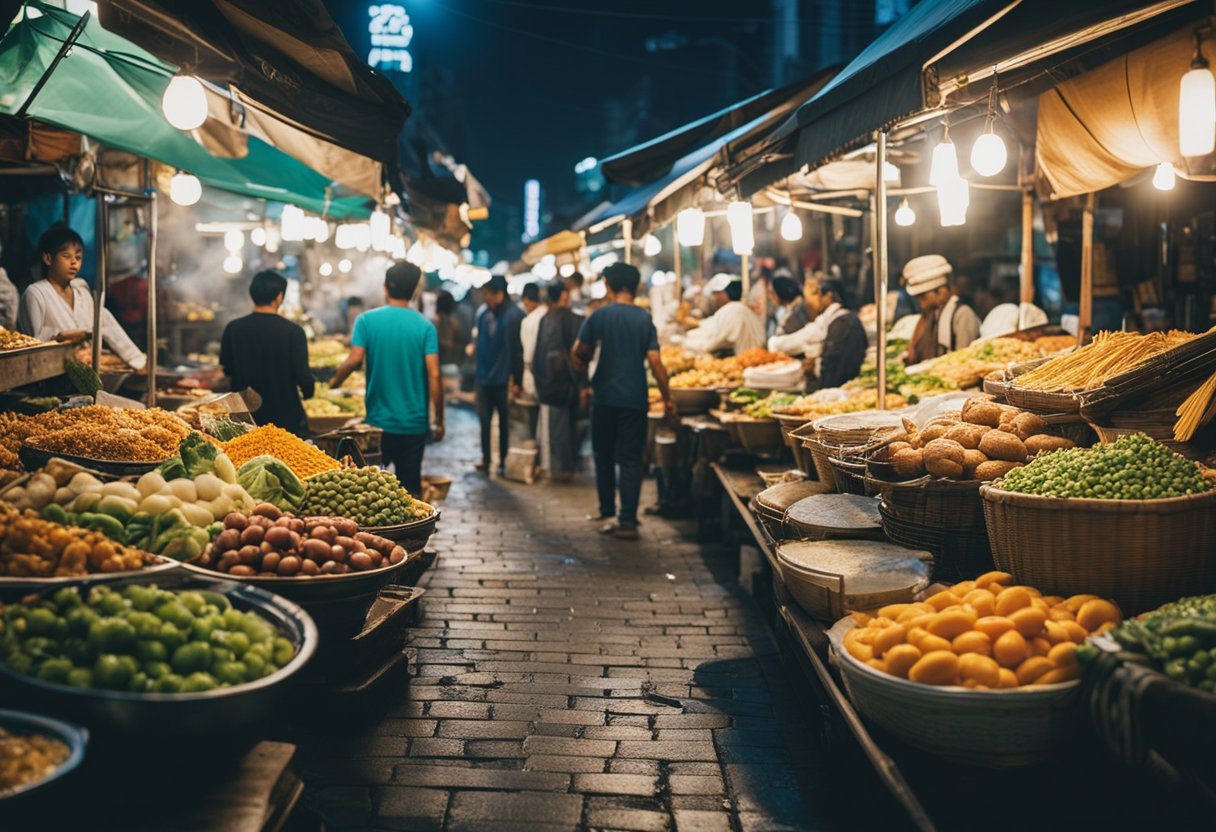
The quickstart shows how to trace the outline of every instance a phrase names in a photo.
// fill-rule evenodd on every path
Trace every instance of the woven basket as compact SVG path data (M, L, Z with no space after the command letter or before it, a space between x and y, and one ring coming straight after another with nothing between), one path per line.
M871 485L866 475L866 465L864 459L853 458L849 459L830 457L829 462L832 469L838 491L842 493L869 496L877 496L877 489Z
M808 420L801 417L776 416L781 427L783 437L787 445L791 449L797 467L809 476L834 487L834 479L829 475L826 479L821 475L818 466L810 451L804 444L804 440L809 436L813 436L814 432L812 423Z
M927 477L903 482L888 482L871 478L872 487L882 495L885 509L890 516L899 521L937 529L943 533L975 533L984 534L986 529L982 501L979 494L980 481L960 481Z
M850 617L839 622L828 632L833 646L832 659L840 671L851 700L863 715L907 743L950 760L970 766L1001 767L1028 765L1048 758L1069 739L1084 721L1078 707L1080 681L1018 689L976 691L954 686L942 687L922 684L895 677L865 665L847 653L842 644L843 636L855 623Z
M890 541L910 548L932 552L934 559L932 574L935 580L950 583L971 579L994 569L992 554L986 530L975 532L946 531L940 528L902 521L890 514L884 501L880 506L880 515L884 532Z
M737 439L744 451L753 456L765 458L773 458L780 455L784 447L783 437L780 424L774 420L768 419L733 420L732 425L737 434Z
M1008 404L1037 413L1075 413L1080 411L1080 400L1074 393L1053 393L1021 389L1013 384L1006 385L1005 397Z
M1019 584L1033 585L1047 594L1066 595L1090 593L1115 600L1126 614L1138 614L1184 595L1198 595L1216 589L1216 492L1159 500L1112 500L1040 497L1001 490L1000 480L980 488L993 558L997 568L1012 573Z

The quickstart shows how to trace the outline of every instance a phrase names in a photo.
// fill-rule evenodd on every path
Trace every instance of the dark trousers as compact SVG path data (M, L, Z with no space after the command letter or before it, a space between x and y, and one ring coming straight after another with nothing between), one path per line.
M577 399L573 404L548 405L548 432L550 451L550 474L571 475L578 469L579 445L578 423L580 411Z
M593 404L591 414L591 435L600 513L605 516L617 515L620 524L636 524L643 469L643 456L647 426L647 410ZM619 467L620 514L615 509Z
M499 459L504 465L509 450L510 440L509 398L507 385L485 385L478 383L476 387L476 407L481 429L481 445L483 462L489 467L492 455L491 426L494 413L498 412L499 440Z
M397 434L385 432L382 437L381 450L383 463L392 463L397 477L402 486L414 497L421 499L421 467L428 434L413 435Z

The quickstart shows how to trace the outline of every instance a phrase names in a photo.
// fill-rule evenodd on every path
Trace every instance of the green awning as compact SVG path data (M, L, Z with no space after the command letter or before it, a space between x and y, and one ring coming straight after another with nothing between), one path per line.
M176 68L157 59L135 45L103 29L94 19L89 20L71 52L61 61L27 109L25 115L90 137L103 143L192 173L208 186L258 198L295 204L306 210L335 219L369 216L372 205L366 197L353 195L316 171L254 137L248 139L248 154L240 159L215 157L186 134L168 124L161 111L161 96ZM26 16L11 28L0 43L0 112L16 115L47 71L64 41L80 17L53 7L29 2Z

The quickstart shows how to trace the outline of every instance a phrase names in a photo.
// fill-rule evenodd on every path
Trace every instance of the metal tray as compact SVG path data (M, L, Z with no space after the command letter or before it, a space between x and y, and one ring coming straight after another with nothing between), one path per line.
M19 458L26 470L32 471L43 467L54 457L103 473L119 477L141 475L158 467L165 460L132 462L124 461L108 461L43 450L23 444L18 453Z
M31 593L38 593L72 586L89 587L94 585L148 576L156 578L179 569L183 564L175 560L156 555L158 562L142 569L108 573L94 573L78 576L60 576L44 578L0 576L0 597L9 597Z

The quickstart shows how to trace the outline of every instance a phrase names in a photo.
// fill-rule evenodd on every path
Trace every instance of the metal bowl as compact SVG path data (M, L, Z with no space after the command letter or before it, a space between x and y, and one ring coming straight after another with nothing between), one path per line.
M417 545L406 546L407 549L422 548L434 532L437 523L441 516L441 510L436 509L429 517L407 523L376 527L360 527L360 531L366 532L380 536L396 542L408 541L412 544L417 543Z
M332 575L297 575L288 577L234 576L206 567L187 562L180 563L183 569L205 578L234 581L242 584L255 586L304 606L313 601L327 601L375 593L383 586L391 582L396 573L412 559L409 551L399 563L384 565L376 569Z
M21 735L40 734L62 742L69 748L69 756L52 773L45 777L8 790L0 790L0 807L6 807L6 801L20 798L41 789L66 776L82 763L90 734L86 729L65 722L15 710L0 710L0 727L12 733Z
M158 467L165 460L153 461L118 461L102 460L43 450L24 444L18 451L19 458L26 471L35 471L45 466L51 459L58 458L102 473L120 477L141 475Z
M200 735L228 731L258 723L279 702L289 687L286 683L306 665L317 648L318 631L311 617L296 604L260 588L228 580L201 577L182 569L161 575L130 578L122 583L151 584L172 590L201 589L224 594L237 610L253 610L294 643L297 653L288 664L266 678L233 687L194 693L165 694L83 689L47 682L0 665L0 678L16 697L54 715L76 720L93 729L137 736Z
M135 577L151 576L156 577L175 571L181 566L180 562L160 556L156 556L157 562L143 569L109 573L94 573L78 576L64 576L41 578L0 576L0 598L20 596L45 590L52 591L67 586L78 586L83 588L103 583L109 583Z
M687 415L706 412L718 405L721 397L721 392L719 388L672 388L671 392L677 411L681 415Z

